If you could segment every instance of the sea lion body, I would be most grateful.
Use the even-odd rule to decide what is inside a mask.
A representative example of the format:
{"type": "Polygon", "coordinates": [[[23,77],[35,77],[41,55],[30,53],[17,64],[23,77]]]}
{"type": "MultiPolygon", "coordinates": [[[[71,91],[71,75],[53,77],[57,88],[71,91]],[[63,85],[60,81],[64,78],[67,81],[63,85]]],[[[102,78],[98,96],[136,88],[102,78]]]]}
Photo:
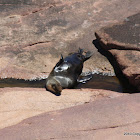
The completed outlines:
{"type": "Polygon", "coordinates": [[[46,81],[46,86],[47,90],[48,90],[56,94],[57,94],[61,93],[62,89],[67,88],[72,88],[77,84],[77,80],[82,71],[83,67],[83,65],[84,61],[85,61],[91,57],[91,52],[87,52],[84,56],[83,54],[83,50],[81,49],[79,49],[79,51],[68,56],[63,59],[63,57],[61,54],[61,59],[59,61],[53,69],[50,74],[46,81]]]}

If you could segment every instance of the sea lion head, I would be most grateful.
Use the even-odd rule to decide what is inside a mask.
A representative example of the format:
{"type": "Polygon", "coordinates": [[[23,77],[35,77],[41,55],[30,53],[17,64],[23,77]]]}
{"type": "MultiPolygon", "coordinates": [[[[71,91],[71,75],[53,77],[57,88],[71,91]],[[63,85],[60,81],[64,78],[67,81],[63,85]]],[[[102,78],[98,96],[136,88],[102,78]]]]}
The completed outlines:
{"type": "Polygon", "coordinates": [[[60,85],[59,81],[55,80],[57,79],[52,78],[48,78],[46,82],[46,89],[54,94],[58,96],[59,95],[60,95],[62,90],[62,86],[60,85]]]}

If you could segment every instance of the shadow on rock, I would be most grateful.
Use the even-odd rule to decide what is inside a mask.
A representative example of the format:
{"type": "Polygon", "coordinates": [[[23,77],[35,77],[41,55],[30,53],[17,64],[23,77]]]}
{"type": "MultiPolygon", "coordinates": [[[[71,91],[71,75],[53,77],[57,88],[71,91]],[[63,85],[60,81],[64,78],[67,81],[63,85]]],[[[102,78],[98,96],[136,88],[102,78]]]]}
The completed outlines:
{"type": "Polygon", "coordinates": [[[116,60],[110,52],[105,50],[100,44],[98,40],[96,39],[94,40],[92,41],[94,42],[92,42],[97,49],[98,49],[99,53],[100,53],[106,57],[113,67],[114,69],[114,71],[121,84],[123,88],[123,92],[127,93],[125,92],[132,93],[137,92],[136,88],[132,85],[130,84],[128,80],[124,75],[121,70],[116,60]]]}

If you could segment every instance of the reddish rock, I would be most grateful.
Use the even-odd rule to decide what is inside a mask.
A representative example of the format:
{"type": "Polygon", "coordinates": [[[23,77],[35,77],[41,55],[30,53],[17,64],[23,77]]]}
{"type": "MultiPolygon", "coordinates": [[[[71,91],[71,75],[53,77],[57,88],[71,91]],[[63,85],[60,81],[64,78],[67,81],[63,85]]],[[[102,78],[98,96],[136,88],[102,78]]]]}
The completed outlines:
{"type": "Polygon", "coordinates": [[[109,51],[113,54],[113,55],[117,61],[123,73],[128,79],[130,83],[138,89],[139,92],[140,90],[140,51],[124,50],[113,50],[115,49],[109,51]]]}
{"type": "Polygon", "coordinates": [[[91,140],[94,139],[112,139],[117,140],[118,138],[123,139],[136,139],[140,137],[135,134],[126,135],[126,133],[135,133],[139,134],[140,124],[140,114],[139,110],[140,106],[139,102],[140,102],[140,94],[134,94],[132,95],[128,95],[115,98],[111,99],[103,99],[93,102],[62,110],[47,113],[27,119],[16,125],[0,130],[0,139],[4,140],[8,140],[10,139],[15,140],[42,139],[67,139],[71,140],[82,139],[82,140],[87,139],[91,140]]]}
{"type": "Polygon", "coordinates": [[[139,32],[140,26],[139,28],[140,20],[139,22],[140,14],[140,13],[137,14],[127,18],[126,19],[124,22],[116,24],[102,28],[101,30],[96,32],[95,34],[100,44],[103,48],[111,53],[117,62],[117,65],[118,63],[120,69],[127,79],[129,80],[130,84],[134,86],[137,90],[138,91],[140,91],[140,43],[139,32]]]}
{"type": "Polygon", "coordinates": [[[2,88],[4,89],[0,89],[0,129],[16,124],[27,118],[46,112],[68,108],[72,106],[74,106],[87,103],[99,99],[103,98],[101,97],[113,98],[124,95],[124,94],[111,91],[104,90],[88,89],[67,89],[63,90],[61,96],[56,96],[42,88],[43,89],[35,88],[2,88]]]}
{"type": "Polygon", "coordinates": [[[110,25],[101,29],[95,33],[97,39],[101,41],[100,42],[104,48],[104,49],[108,50],[112,49],[127,50],[140,50],[140,43],[139,34],[140,26],[139,28],[140,20],[139,22],[140,14],[140,13],[138,13],[136,14],[126,18],[123,22],[115,24],[110,25]]]}
{"type": "MultiPolygon", "coordinates": [[[[65,55],[76,50],[80,47],[94,52],[93,57],[84,65],[84,71],[98,70],[113,73],[113,69],[107,59],[99,53],[97,49],[93,47],[92,40],[95,39],[94,32],[104,26],[120,21],[129,16],[138,12],[139,10],[139,0],[131,1],[109,0],[73,0],[69,1],[61,0],[16,0],[12,1],[8,0],[2,0],[0,3],[0,9],[1,13],[0,18],[0,78],[13,78],[28,79],[45,78],[59,59],[61,53],[65,55]]],[[[79,139],[83,140],[87,139],[91,140],[96,139],[127,139],[136,139],[140,137],[133,135],[124,135],[125,133],[138,132],[140,128],[139,120],[140,116],[139,109],[140,96],[137,94],[129,95],[111,91],[95,89],[79,89],[63,90],[62,95],[58,97],[51,94],[43,89],[21,88],[5,88],[0,90],[0,108],[1,112],[0,117],[0,139],[5,140],[29,140],[62,139],[66,139],[75,140],[79,139]]],[[[131,59],[127,60],[127,66],[123,63],[126,57],[132,58],[134,54],[139,57],[139,53],[135,53],[140,49],[138,49],[138,44],[134,46],[129,45],[128,49],[133,49],[133,54],[124,52],[121,53],[126,56],[121,58],[116,55],[117,50],[110,50],[119,61],[124,74],[129,76],[134,83],[139,84],[139,75],[133,74],[135,62],[132,68],[128,63],[132,65],[131,59]]],[[[132,61],[139,62],[136,56],[132,61]]],[[[108,86],[113,85],[106,83],[107,88],[108,90],[108,86]]],[[[109,88],[110,90],[114,89],[114,84],[113,87],[109,88]]],[[[137,23],[134,28],[138,28],[137,23]]],[[[101,81],[99,85],[103,85],[101,81]]],[[[110,46],[115,45],[110,43],[110,46]]]]}
{"type": "Polygon", "coordinates": [[[25,0],[17,0],[13,1],[5,0],[0,2],[0,9],[1,13],[0,18],[0,59],[4,63],[0,63],[0,67],[3,69],[0,72],[0,77],[3,78],[7,77],[29,79],[33,79],[43,77],[48,74],[59,59],[61,53],[67,55],[71,52],[76,50],[80,47],[94,52],[94,56],[85,64],[84,71],[90,71],[98,69],[99,71],[114,72],[112,67],[105,57],[99,54],[96,48],[93,47],[92,40],[95,39],[94,32],[102,27],[107,25],[111,23],[115,23],[130,15],[134,14],[139,11],[139,0],[132,1],[110,0],[112,1],[104,0],[83,0],[85,1],[77,0],[68,1],[60,0],[25,0]]]}

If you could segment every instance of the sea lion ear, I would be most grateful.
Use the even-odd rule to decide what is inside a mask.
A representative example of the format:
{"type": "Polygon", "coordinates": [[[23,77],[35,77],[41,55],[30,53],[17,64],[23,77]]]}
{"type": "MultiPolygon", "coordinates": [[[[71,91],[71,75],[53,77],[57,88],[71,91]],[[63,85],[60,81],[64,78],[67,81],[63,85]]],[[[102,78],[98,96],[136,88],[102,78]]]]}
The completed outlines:
{"type": "Polygon", "coordinates": [[[59,61],[56,65],[55,67],[57,67],[63,63],[64,62],[63,55],[61,53],[61,57],[59,61]]]}

